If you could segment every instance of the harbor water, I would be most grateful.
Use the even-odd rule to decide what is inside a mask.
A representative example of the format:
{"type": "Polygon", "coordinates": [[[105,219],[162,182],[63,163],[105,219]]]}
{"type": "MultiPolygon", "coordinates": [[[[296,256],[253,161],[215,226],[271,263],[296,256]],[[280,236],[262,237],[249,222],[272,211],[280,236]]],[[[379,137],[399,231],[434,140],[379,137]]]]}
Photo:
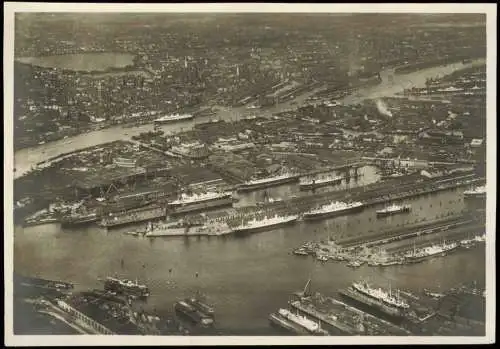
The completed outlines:
{"type": "Polygon", "coordinates": [[[172,310],[174,302],[201,290],[216,309],[216,322],[219,333],[241,335],[261,335],[278,334],[269,324],[268,315],[279,307],[286,307],[291,292],[303,289],[307,280],[311,277],[313,289],[327,295],[336,295],[337,290],[347,286],[352,282],[364,279],[377,285],[402,289],[417,292],[425,288],[439,292],[463,282],[476,281],[478,286],[483,286],[485,281],[485,254],[483,245],[412,265],[393,266],[384,268],[365,266],[352,270],[344,264],[331,261],[323,263],[312,258],[292,255],[291,251],[306,241],[355,236],[371,231],[381,232],[424,218],[429,220],[463,212],[470,208],[463,198],[464,187],[404,200],[413,207],[410,213],[377,219],[375,211],[385,205],[372,206],[357,214],[316,222],[298,222],[294,225],[280,229],[258,233],[243,237],[231,236],[212,237],[140,238],[122,233],[134,227],[106,231],[96,226],[64,231],[56,224],[26,228],[16,227],[14,242],[14,268],[17,273],[31,276],[74,282],[76,290],[103,287],[98,278],[116,274],[121,277],[138,280],[147,284],[152,294],[144,305],[145,309],[163,312],[172,310]]]}

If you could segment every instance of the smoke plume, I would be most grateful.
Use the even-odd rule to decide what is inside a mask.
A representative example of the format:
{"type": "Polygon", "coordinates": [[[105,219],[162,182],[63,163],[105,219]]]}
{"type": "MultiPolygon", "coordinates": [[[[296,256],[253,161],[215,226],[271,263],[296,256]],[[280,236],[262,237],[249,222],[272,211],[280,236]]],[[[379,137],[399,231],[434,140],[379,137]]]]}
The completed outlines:
{"type": "Polygon", "coordinates": [[[388,108],[387,106],[382,100],[378,99],[377,101],[376,99],[376,106],[380,114],[390,117],[392,117],[393,116],[391,112],[388,108]]]}

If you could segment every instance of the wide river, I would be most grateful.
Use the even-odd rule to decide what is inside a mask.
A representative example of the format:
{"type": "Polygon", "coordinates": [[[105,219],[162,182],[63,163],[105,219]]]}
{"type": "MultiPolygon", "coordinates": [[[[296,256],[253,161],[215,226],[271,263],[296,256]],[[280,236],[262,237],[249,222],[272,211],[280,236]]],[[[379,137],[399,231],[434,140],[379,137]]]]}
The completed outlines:
{"type": "MultiPolygon", "coordinates": [[[[302,289],[310,277],[314,290],[335,296],[336,290],[362,278],[380,286],[391,286],[417,292],[427,288],[440,291],[464,281],[477,281],[479,287],[485,283],[485,258],[484,245],[469,250],[459,251],[445,257],[435,258],[419,264],[381,268],[365,266],[353,270],[342,263],[333,262],[321,263],[310,257],[301,257],[290,254],[291,250],[308,240],[326,240],[330,235],[333,239],[359,235],[369,231],[381,231],[423,218],[431,219],[467,209],[462,197],[463,188],[407,200],[413,207],[411,214],[377,220],[375,212],[380,206],[367,209],[359,214],[312,223],[300,222],[293,226],[242,237],[229,236],[219,237],[137,238],[123,233],[134,228],[128,227],[107,231],[97,227],[63,230],[57,224],[26,228],[16,228],[14,243],[14,270],[22,274],[75,282],[77,290],[103,287],[98,279],[112,274],[133,279],[137,278],[150,286],[152,294],[144,308],[163,312],[171,310],[174,302],[201,290],[216,307],[218,328],[221,333],[239,335],[278,335],[268,322],[268,315],[281,307],[286,307],[291,292],[302,289]]],[[[283,195],[291,189],[281,189],[283,195]]]]}
{"type": "MultiPolygon", "coordinates": [[[[153,130],[153,124],[147,124],[138,127],[128,128],[117,126],[87,133],[61,140],[48,143],[34,147],[19,150],[14,155],[15,178],[23,175],[39,162],[62,154],[80,149],[118,140],[122,140],[141,133],[153,130]]],[[[413,73],[396,75],[391,82],[387,77],[392,74],[392,70],[381,71],[382,83],[376,86],[360,89],[354,94],[346,97],[340,102],[347,103],[355,103],[368,98],[389,97],[410,87],[423,87],[427,78],[446,75],[458,70],[473,66],[484,64],[485,59],[480,59],[467,64],[457,63],[439,67],[424,69],[413,73]]],[[[264,110],[245,109],[245,107],[235,108],[219,108],[216,118],[224,120],[237,120],[250,115],[258,115],[267,116],[277,112],[293,108],[292,100],[264,110]]],[[[176,124],[162,126],[163,131],[167,134],[190,129],[197,123],[210,121],[208,116],[191,121],[183,122],[176,124]]],[[[297,105],[302,105],[305,99],[314,92],[310,92],[299,96],[294,100],[297,105]]]]}
{"type": "Polygon", "coordinates": [[[68,54],[34,57],[22,57],[15,59],[19,62],[36,66],[48,68],[55,68],[68,70],[89,72],[94,71],[105,71],[111,68],[123,68],[134,65],[134,62],[133,62],[135,55],[126,53],[106,52],[101,53],[68,54]]]}
{"type": "MultiPolygon", "coordinates": [[[[106,231],[95,226],[69,230],[61,229],[58,224],[26,228],[16,227],[14,239],[14,270],[22,274],[74,282],[77,289],[102,288],[97,278],[115,274],[147,283],[153,293],[144,307],[164,312],[171,309],[176,300],[201,290],[216,307],[217,327],[223,334],[248,335],[269,335],[278,334],[269,326],[268,315],[287,304],[290,293],[303,288],[307,280],[311,277],[313,289],[333,296],[336,291],[354,281],[365,279],[381,286],[390,286],[413,291],[429,288],[437,291],[452,287],[461,282],[476,280],[479,286],[485,284],[485,252],[482,246],[412,265],[382,268],[363,266],[357,269],[350,269],[342,263],[331,262],[321,263],[310,257],[300,257],[290,254],[291,250],[308,240],[351,237],[369,231],[382,231],[424,218],[431,219],[468,209],[462,198],[464,189],[456,189],[407,200],[413,207],[409,214],[380,219],[376,218],[375,212],[380,206],[369,208],[358,214],[312,223],[300,222],[293,226],[243,237],[138,238],[122,233],[134,227],[106,231]]],[[[113,128],[71,138],[16,153],[16,166],[29,168],[34,162],[72,150],[124,138],[151,128],[145,126],[133,129],[113,128]]],[[[396,77],[398,88],[389,83],[359,92],[368,97],[381,96],[384,91],[395,93],[405,88],[404,82],[425,83],[425,78],[465,67],[459,64],[396,77]]],[[[283,186],[269,191],[272,198],[285,198],[296,194],[297,190],[291,186],[283,186]]],[[[242,108],[222,111],[219,115],[227,119],[240,117],[251,111],[242,108]]],[[[263,192],[241,196],[241,201],[249,204],[262,199],[263,192]]],[[[366,184],[378,178],[372,168],[366,167],[362,179],[366,184]]],[[[287,106],[280,106],[265,112],[271,113],[287,106]]],[[[169,126],[170,133],[179,127],[190,126],[169,126]]]]}

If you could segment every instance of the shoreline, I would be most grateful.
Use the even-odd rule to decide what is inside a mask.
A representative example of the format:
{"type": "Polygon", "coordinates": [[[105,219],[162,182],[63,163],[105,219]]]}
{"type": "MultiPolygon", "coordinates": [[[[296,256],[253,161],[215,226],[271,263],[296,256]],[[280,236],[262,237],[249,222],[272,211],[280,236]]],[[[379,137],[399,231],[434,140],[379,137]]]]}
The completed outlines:
{"type": "MultiPolygon", "coordinates": [[[[57,140],[33,147],[24,148],[14,152],[14,166],[16,170],[14,178],[23,177],[37,162],[43,162],[50,158],[63,154],[63,150],[69,148],[76,150],[110,142],[119,139],[128,138],[153,129],[153,121],[134,127],[129,127],[132,123],[115,125],[105,126],[100,129],[57,140]]],[[[361,87],[356,92],[340,99],[344,103],[350,104],[364,100],[391,96],[404,88],[399,84],[395,88],[384,81],[381,85],[369,87],[361,87]],[[355,96],[362,93],[362,97],[355,96]],[[386,90],[384,92],[377,90],[386,90]]],[[[272,107],[258,110],[258,114],[265,116],[290,108],[295,109],[304,104],[306,97],[321,89],[319,88],[304,93],[293,99],[272,107]],[[303,99],[303,101],[294,105],[290,103],[303,99]]],[[[241,119],[250,114],[255,114],[255,110],[242,107],[226,107],[218,109],[215,118],[228,121],[241,119]]],[[[189,123],[181,123],[163,126],[162,129],[167,133],[173,133],[192,128],[197,123],[195,119],[189,123]]],[[[479,59],[467,64],[451,64],[446,67],[451,70],[448,74],[480,64],[484,64],[485,59],[479,59]]],[[[423,73],[425,78],[436,75],[435,68],[424,69],[405,75],[397,75],[398,79],[410,78],[419,73],[423,73]]],[[[420,79],[415,85],[425,83],[425,79],[420,79]]],[[[200,120],[209,120],[213,117],[199,117],[200,120]]],[[[391,71],[394,69],[387,69],[386,73],[391,71]]]]}

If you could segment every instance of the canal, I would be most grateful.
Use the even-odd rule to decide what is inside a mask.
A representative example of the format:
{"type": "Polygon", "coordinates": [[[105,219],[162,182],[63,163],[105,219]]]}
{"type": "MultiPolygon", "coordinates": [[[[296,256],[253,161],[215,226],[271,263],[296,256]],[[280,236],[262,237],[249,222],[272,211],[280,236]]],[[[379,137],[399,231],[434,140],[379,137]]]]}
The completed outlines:
{"type": "Polygon", "coordinates": [[[365,279],[381,286],[387,285],[412,291],[418,291],[423,288],[442,291],[461,282],[476,280],[479,287],[485,283],[485,258],[484,245],[418,264],[382,268],[363,266],[357,269],[350,269],[343,263],[330,262],[322,263],[311,258],[291,255],[291,250],[308,240],[325,240],[329,237],[337,239],[364,234],[369,231],[377,232],[414,222],[422,218],[431,219],[449,214],[457,214],[470,208],[463,198],[463,189],[459,188],[403,201],[412,205],[411,213],[380,219],[374,213],[380,206],[371,207],[358,214],[314,223],[300,222],[293,226],[243,237],[232,236],[192,238],[139,238],[123,234],[128,228],[106,231],[94,226],[70,230],[61,230],[57,224],[26,228],[16,227],[14,245],[14,270],[21,274],[75,282],[77,290],[103,287],[97,278],[115,274],[119,276],[142,281],[150,286],[152,294],[145,305],[145,309],[161,311],[171,310],[174,302],[199,290],[216,306],[217,326],[223,334],[256,335],[278,334],[269,326],[268,315],[279,307],[285,307],[290,293],[303,288],[308,278],[312,279],[313,289],[333,296],[336,291],[354,281],[365,279]]]}

